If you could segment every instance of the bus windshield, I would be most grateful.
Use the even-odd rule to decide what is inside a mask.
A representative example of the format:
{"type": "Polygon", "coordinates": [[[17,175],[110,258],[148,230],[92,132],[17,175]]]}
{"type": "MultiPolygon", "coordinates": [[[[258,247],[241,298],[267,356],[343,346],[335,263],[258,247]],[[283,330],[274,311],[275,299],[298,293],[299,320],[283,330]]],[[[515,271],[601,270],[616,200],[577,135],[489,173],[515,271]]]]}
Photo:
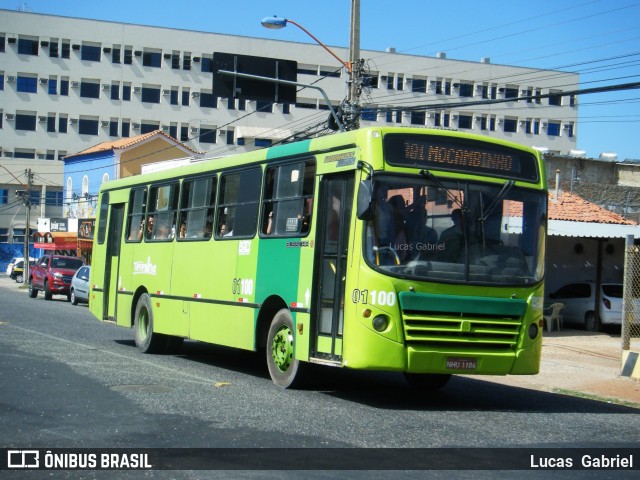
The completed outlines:
{"type": "Polygon", "coordinates": [[[372,220],[366,222],[365,257],[369,265],[390,275],[427,281],[474,284],[511,285],[531,285],[542,280],[544,273],[544,243],[546,224],[547,197],[544,192],[515,187],[513,180],[497,184],[476,181],[439,179],[424,171],[420,177],[376,175],[373,188],[374,195],[372,220]]]}

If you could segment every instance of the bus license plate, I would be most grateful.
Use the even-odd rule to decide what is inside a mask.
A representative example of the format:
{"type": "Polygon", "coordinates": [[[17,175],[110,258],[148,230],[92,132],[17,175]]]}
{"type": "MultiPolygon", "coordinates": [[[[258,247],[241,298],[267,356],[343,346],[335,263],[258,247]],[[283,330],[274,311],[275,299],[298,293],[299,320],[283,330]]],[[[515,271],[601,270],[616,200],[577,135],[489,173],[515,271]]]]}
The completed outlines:
{"type": "Polygon", "coordinates": [[[477,360],[473,358],[447,358],[446,365],[446,369],[459,370],[475,370],[477,367],[477,360]]]}

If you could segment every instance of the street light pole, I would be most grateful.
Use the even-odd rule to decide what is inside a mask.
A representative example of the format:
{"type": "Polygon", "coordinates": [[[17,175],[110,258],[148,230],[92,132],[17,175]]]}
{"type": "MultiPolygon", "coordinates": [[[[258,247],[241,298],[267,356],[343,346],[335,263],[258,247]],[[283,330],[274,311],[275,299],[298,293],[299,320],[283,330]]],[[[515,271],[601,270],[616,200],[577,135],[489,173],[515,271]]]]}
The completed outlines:
{"type": "Polygon", "coordinates": [[[345,117],[344,122],[347,131],[358,127],[359,116],[360,74],[360,50],[359,46],[360,42],[360,0],[351,0],[351,17],[349,61],[345,62],[305,28],[293,20],[279,17],[266,17],[262,19],[261,23],[265,28],[274,29],[280,29],[285,27],[289,22],[299,28],[309,36],[337,60],[347,69],[349,76],[346,105],[343,107],[345,117]]]}

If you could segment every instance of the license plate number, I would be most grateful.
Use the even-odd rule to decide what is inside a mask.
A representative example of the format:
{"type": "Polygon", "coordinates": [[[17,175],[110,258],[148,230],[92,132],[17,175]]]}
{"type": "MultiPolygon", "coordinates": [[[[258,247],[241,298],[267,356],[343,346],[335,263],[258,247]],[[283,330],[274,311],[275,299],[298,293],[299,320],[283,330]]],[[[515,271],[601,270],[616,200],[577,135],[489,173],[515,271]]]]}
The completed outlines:
{"type": "Polygon", "coordinates": [[[447,358],[446,365],[446,369],[459,370],[475,370],[477,367],[477,360],[473,358],[447,358]]]}

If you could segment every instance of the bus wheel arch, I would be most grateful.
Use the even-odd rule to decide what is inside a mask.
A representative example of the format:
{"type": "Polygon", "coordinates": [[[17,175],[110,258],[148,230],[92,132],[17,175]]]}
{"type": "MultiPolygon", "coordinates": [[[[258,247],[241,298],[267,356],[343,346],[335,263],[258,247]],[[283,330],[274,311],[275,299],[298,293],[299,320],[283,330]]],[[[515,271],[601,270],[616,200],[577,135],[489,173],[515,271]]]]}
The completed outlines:
{"type": "Polygon", "coordinates": [[[256,350],[261,350],[266,348],[269,329],[272,321],[276,314],[282,309],[286,309],[288,304],[280,297],[276,295],[272,295],[266,299],[261,305],[257,320],[256,329],[256,335],[255,342],[256,350]]]}

